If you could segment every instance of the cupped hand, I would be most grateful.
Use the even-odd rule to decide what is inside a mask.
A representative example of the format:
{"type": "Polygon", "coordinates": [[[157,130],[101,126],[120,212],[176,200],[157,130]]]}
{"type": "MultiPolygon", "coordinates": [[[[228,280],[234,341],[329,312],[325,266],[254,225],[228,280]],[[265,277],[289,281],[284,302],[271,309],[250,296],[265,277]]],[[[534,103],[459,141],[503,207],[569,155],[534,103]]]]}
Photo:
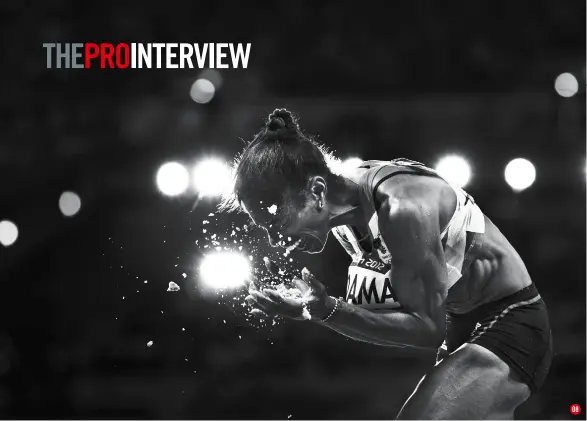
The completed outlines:
{"type": "Polygon", "coordinates": [[[249,282],[249,294],[245,299],[248,304],[252,307],[251,313],[261,316],[265,315],[271,317],[280,316],[298,320],[307,320],[311,318],[316,318],[323,319],[327,314],[326,303],[328,296],[325,288],[307,268],[302,269],[302,278],[294,278],[291,283],[291,287],[286,287],[282,289],[278,290],[267,287],[256,286],[254,282],[249,282]]]}

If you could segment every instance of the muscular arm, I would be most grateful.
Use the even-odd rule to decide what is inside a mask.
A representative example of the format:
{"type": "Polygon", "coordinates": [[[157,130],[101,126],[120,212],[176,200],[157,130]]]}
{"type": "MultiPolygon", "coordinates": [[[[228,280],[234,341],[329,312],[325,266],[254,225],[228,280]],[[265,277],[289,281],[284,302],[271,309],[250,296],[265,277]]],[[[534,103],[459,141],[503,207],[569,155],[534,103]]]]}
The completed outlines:
{"type": "MultiPolygon", "coordinates": [[[[403,347],[407,346],[387,339],[378,339],[355,330],[351,330],[347,327],[337,327],[333,324],[328,322],[323,324],[340,334],[356,341],[359,341],[381,346],[403,347]]],[[[333,308],[334,303],[330,304],[333,308]]]]}
{"type": "MultiPolygon", "coordinates": [[[[323,324],[349,337],[382,345],[402,345],[437,348],[442,343],[445,333],[445,318],[444,303],[446,296],[446,267],[441,243],[438,212],[428,205],[424,195],[407,196],[401,193],[384,190],[382,204],[378,213],[380,230],[392,256],[392,284],[398,300],[402,305],[402,309],[383,312],[375,312],[343,302],[339,303],[339,307],[335,314],[323,324]]],[[[330,298],[326,308],[330,310],[334,307],[334,300],[330,298]]]]}

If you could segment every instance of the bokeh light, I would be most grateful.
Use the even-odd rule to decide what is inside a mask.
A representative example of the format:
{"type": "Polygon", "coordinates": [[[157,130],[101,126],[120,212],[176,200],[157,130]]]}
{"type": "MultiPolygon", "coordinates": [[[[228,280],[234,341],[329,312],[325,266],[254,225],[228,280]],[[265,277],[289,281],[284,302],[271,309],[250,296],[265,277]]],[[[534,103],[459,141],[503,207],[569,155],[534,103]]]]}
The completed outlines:
{"type": "Polygon", "coordinates": [[[331,156],[326,156],[327,165],[334,175],[335,174],[340,175],[344,174],[350,170],[359,166],[363,161],[362,159],[355,157],[348,158],[343,161],[335,157],[331,156]]]}
{"type": "Polygon", "coordinates": [[[189,185],[189,172],[182,164],[175,162],[169,162],[162,165],[157,172],[156,182],[159,189],[164,195],[171,196],[176,196],[185,192],[189,185]]]}
{"type": "Polygon", "coordinates": [[[363,160],[357,157],[352,157],[345,160],[344,160],[342,164],[343,164],[344,168],[348,169],[352,168],[356,168],[360,166],[363,162],[363,160]]]}
{"type": "Polygon", "coordinates": [[[199,269],[202,285],[215,289],[235,288],[244,285],[245,281],[249,279],[251,270],[249,259],[241,253],[230,251],[219,251],[204,256],[200,265],[199,269]]]}
{"type": "Polygon", "coordinates": [[[450,155],[440,159],[435,168],[436,170],[444,179],[461,187],[465,187],[469,181],[471,176],[471,171],[468,162],[463,158],[457,155],[450,155]]]}
{"type": "Polygon", "coordinates": [[[7,247],[13,244],[17,240],[18,236],[18,228],[12,221],[4,220],[0,222],[0,244],[7,247]]]}
{"type": "Polygon", "coordinates": [[[78,213],[81,207],[81,198],[75,193],[70,191],[66,191],[61,194],[59,201],[59,209],[63,215],[69,217],[74,215],[78,213]]]}
{"type": "Polygon", "coordinates": [[[200,78],[195,81],[192,85],[190,91],[190,95],[193,101],[200,104],[205,104],[211,101],[215,94],[216,89],[213,83],[209,79],[200,78]]]}
{"type": "Polygon", "coordinates": [[[579,86],[578,82],[574,75],[570,73],[563,73],[556,78],[555,83],[555,89],[557,93],[561,96],[566,98],[574,96],[577,93],[579,86]]]}
{"type": "Polygon", "coordinates": [[[536,171],[534,165],[529,160],[522,158],[517,158],[510,161],[505,168],[504,176],[507,183],[513,190],[518,192],[526,189],[534,183],[536,176],[536,171]]]}
{"type": "Polygon", "coordinates": [[[192,180],[194,189],[198,192],[200,196],[218,196],[223,194],[230,185],[231,179],[232,179],[230,167],[223,161],[217,158],[208,158],[196,164],[193,171],[192,180]]]}

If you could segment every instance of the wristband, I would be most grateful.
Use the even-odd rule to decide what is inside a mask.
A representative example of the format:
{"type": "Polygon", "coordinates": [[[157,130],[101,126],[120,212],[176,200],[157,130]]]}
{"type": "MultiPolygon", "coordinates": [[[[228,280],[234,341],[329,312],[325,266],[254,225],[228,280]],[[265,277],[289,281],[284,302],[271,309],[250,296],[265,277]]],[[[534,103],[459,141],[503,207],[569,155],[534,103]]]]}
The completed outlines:
{"type": "Polygon", "coordinates": [[[338,309],[340,305],[340,301],[338,298],[334,298],[335,302],[334,308],[332,310],[329,315],[327,315],[323,320],[322,318],[321,322],[325,322],[331,318],[336,312],[338,309]]]}

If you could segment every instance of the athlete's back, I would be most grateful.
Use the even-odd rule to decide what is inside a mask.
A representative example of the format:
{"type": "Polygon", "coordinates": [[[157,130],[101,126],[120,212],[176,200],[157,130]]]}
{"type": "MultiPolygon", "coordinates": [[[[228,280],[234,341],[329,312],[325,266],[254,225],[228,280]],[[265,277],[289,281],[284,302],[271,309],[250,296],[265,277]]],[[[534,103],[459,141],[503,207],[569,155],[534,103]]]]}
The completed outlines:
{"type": "MultiPolygon", "coordinates": [[[[446,306],[456,312],[467,312],[480,305],[508,295],[531,284],[531,280],[523,262],[513,247],[505,237],[481,210],[472,197],[461,188],[443,178],[435,171],[418,162],[402,158],[389,161],[366,161],[359,168],[357,173],[359,185],[362,191],[363,207],[367,215],[371,215],[369,225],[378,253],[373,250],[364,250],[358,235],[352,227],[337,227],[332,232],[354,260],[352,265],[362,269],[349,272],[349,289],[353,286],[352,282],[357,273],[364,275],[371,269],[371,278],[377,278],[382,269],[374,270],[365,265],[377,266],[372,262],[379,261],[390,265],[393,256],[385,256],[386,244],[380,237],[377,227],[377,211],[379,207],[376,192],[380,184],[388,182],[403,184],[412,189],[425,188],[438,194],[430,194],[430,198],[438,208],[442,219],[440,235],[444,250],[447,268],[449,293],[446,306]],[[361,258],[369,259],[361,263],[361,258]]],[[[355,296],[355,301],[366,298],[347,290],[347,300],[355,296]]],[[[369,284],[365,288],[369,292],[369,284]]]]}

